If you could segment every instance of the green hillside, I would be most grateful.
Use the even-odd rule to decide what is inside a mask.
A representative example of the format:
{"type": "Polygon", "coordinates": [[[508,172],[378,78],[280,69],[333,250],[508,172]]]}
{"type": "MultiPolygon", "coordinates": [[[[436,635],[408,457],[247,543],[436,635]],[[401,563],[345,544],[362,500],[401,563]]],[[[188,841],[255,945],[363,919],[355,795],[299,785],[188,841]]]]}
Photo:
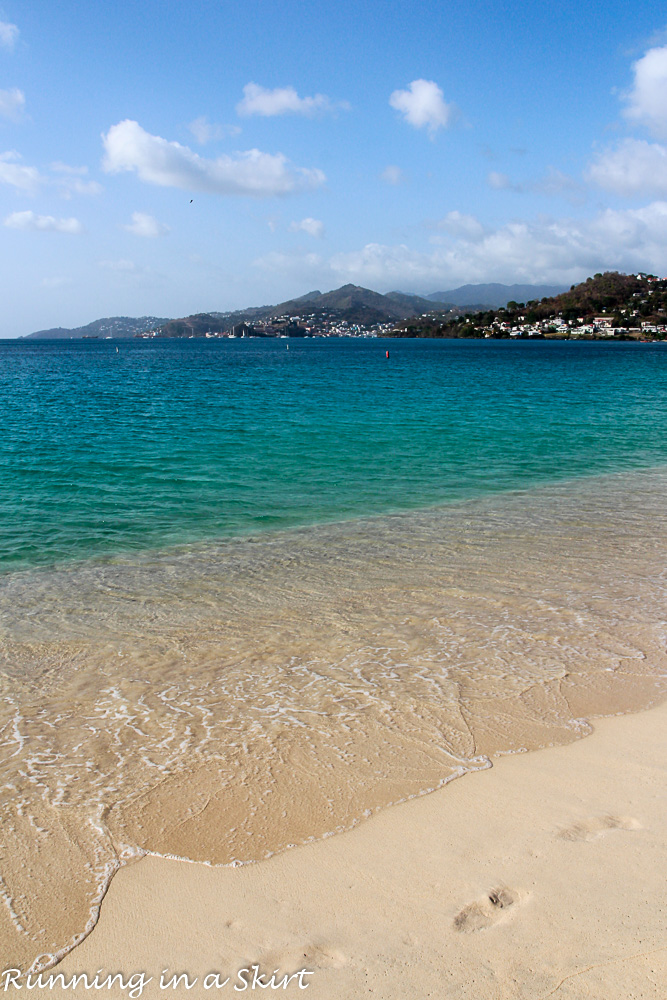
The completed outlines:
{"type": "Polygon", "coordinates": [[[510,301],[505,308],[469,312],[462,316],[410,318],[398,324],[388,335],[396,337],[464,337],[554,336],[568,337],[587,336],[592,338],[613,336],[629,339],[639,339],[650,335],[650,339],[664,339],[667,332],[667,280],[646,274],[628,275],[617,272],[604,272],[596,275],[558,295],[521,303],[510,301]]]}

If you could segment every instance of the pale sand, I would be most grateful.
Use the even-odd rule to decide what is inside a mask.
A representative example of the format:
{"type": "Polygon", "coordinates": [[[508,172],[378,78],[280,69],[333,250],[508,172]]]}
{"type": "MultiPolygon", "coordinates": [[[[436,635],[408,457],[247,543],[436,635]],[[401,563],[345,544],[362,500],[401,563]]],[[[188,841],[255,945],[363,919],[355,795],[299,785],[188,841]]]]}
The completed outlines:
{"type": "Polygon", "coordinates": [[[667,471],[598,477],[433,509],[281,532],[9,575],[0,588],[0,830],[0,964],[28,969],[39,956],[60,955],[88,929],[90,916],[120,861],[145,851],[219,865],[265,859],[312,837],[348,830],[361,818],[487,762],[497,752],[564,744],[589,731],[582,718],[642,710],[667,695],[664,616],[667,578],[667,471]]]}
{"type": "MultiPolygon", "coordinates": [[[[496,759],[493,769],[471,774],[432,794],[386,809],[354,830],[239,869],[217,868],[153,857],[128,865],[114,878],[95,931],[53,971],[70,973],[101,969],[130,972],[188,971],[192,977],[220,969],[226,975],[257,961],[268,971],[314,970],[307,993],[295,981],[282,993],[326,1000],[375,996],[389,1000],[519,998],[630,1000],[667,997],[667,704],[644,713],[595,721],[594,735],[569,745],[496,759]]],[[[154,980],[141,996],[236,996],[232,986],[204,991],[201,978],[190,992],[158,989],[154,980]]],[[[78,990],[73,995],[127,996],[127,992],[78,990]]],[[[55,989],[31,994],[73,996],[55,989]]],[[[257,990],[251,995],[276,996],[273,990],[257,990]]]]}

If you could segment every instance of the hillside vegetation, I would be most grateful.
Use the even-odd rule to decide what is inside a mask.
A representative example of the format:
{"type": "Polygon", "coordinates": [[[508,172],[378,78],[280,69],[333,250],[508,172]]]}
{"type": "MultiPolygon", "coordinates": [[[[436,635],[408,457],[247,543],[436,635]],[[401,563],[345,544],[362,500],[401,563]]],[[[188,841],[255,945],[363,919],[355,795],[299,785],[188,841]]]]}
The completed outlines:
{"type": "Polygon", "coordinates": [[[563,337],[586,336],[610,336],[637,338],[649,333],[652,339],[665,339],[667,323],[667,281],[648,274],[628,275],[617,272],[604,272],[596,275],[558,295],[519,303],[511,300],[505,308],[469,312],[462,316],[412,318],[399,324],[387,335],[397,337],[460,337],[559,336],[563,337]]]}

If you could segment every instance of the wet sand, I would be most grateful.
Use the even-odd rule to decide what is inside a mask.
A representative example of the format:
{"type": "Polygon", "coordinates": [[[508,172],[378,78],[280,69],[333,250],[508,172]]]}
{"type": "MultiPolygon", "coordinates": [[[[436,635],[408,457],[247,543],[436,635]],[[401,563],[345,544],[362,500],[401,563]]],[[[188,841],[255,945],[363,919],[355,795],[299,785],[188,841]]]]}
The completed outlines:
{"type": "MultiPolygon", "coordinates": [[[[233,995],[238,970],[258,963],[263,973],[309,971],[306,994],[295,978],[284,993],[333,1000],[378,996],[390,1000],[457,997],[466,1000],[585,1000],[664,1000],[667,977],[667,906],[663,892],[667,837],[667,704],[643,713],[596,721],[593,735],[570,745],[497,758],[492,769],[470,774],[439,791],[388,809],[351,831],[239,869],[215,868],[150,856],[126,867],[113,879],[96,930],[53,971],[70,974],[101,969],[160,976],[163,969],[200,978],[192,990],[160,990],[157,979],[145,986],[143,997],[233,995]],[[203,990],[204,977],[215,971],[233,977],[223,989],[203,990]]],[[[73,992],[54,989],[42,995],[71,996],[73,992]]],[[[129,991],[104,991],[104,996],[127,996],[129,991]]],[[[256,990],[254,995],[275,995],[274,990],[256,990]]]]}
{"type": "MultiPolygon", "coordinates": [[[[49,967],[85,937],[97,920],[100,901],[124,864],[150,853],[223,867],[257,862],[355,827],[386,808],[444,786],[442,830],[464,783],[506,754],[571,743],[590,732],[594,717],[635,712],[661,701],[665,693],[665,565],[667,561],[666,470],[611,475],[405,515],[368,519],[162,552],[6,575],[0,588],[0,829],[0,967],[49,967]]],[[[503,890],[491,882],[474,890],[489,897],[474,919],[522,908],[524,888],[503,890]]],[[[492,818],[499,798],[490,779],[476,786],[492,818]]],[[[475,839],[481,818],[459,825],[458,845],[475,839]]],[[[616,758],[609,757],[609,781],[615,779],[616,758]]],[[[347,908],[361,895],[352,886],[347,908]]]]}

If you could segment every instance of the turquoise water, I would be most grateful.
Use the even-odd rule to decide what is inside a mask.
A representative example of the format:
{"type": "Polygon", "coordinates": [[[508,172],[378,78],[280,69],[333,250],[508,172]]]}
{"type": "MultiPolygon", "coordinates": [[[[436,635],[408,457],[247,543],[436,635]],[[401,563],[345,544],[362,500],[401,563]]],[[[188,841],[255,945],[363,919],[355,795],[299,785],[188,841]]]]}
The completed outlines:
{"type": "Polygon", "coordinates": [[[93,925],[113,871],[146,851],[221,865],[261,859],[289,846],[349,828],[381,807],[432,789],[505,753],[568,742],[588,732],[587,717],[645,708],[665,694],[664,568],[667,560],[667,347],[637,344],[314,340],[254,341],[0,343],[0,744],[0,823],[5,844],[1,890],[12,924],[3,924],[0,947],[18,969],[66,953],[93,925]]]}
{"type": "Polygon", "coordinates": [[[6,569],[130,551],[432,505],[559,480],[667,463],[667,347],[661,345],[552,342],[321,340],[285,341],[185,341],[153,342],[0,342],[0,565],[6,569]]]}

